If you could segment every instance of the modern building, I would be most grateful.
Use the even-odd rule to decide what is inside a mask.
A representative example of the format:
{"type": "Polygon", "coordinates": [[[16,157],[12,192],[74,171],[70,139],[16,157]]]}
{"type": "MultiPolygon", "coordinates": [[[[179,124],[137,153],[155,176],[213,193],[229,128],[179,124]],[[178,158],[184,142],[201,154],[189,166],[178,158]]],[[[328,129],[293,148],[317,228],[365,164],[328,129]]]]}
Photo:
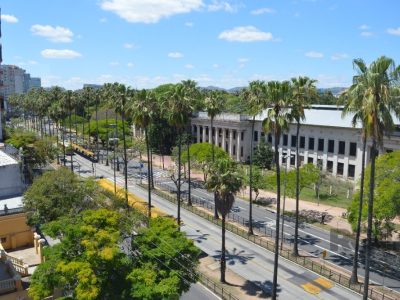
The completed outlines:
{"type": "Polygon", "coordinates": [[[41,86],[41,78],[37,77],[30,77],[28,90],[27,91],[33,88],[40,88],[41,86]]]}
{"type": "MultiPolygon", "coordinates": [[[[301,164],[310,163],[321,165],[323,170],[335,177],[339,177],[344,179],[357,180],[361,172],[362,150],[362,139],[360,126],[352,127],[351,115],[342,118],[342,108],[328,105],[314,105],[309,109],[305,110],[305,119],[301,124],[299,141],[296,138],[296,124],[290,124],[288,131],[283,133],[279,145],[280,161],[282,165],[283,156],[292,157],[286,161],[288,167],[294,167],[296,162],[295,151],[297,142],[299,142],[299,160],[301,164]]],[[[210,127],[210,119],[206,112],[200,112],[191,119],[191,129],[195,142],[213,142],[211,137],[213,134],[215,144],[229,153],[231,157],[238,161],[244,162],[249,161],[251,145],[251,116],[225,113],[215,117],[212,131],[210,127]]],[[[269,133],[264,133],[262,129],[262,121],[267,117],[267,110],[255,117],[255,130],[253,140],[254,149],[262,139],[274,146],[274,137],[269,133]]],[[[384,145],[380,152],[384,153],[400,149],[400,120],[395,118],[396,128],[390,137],[384,137],[384,145]]],[[[367,149],[366,162],[370,156],[371,142],[369,140],[367,149]]]]}

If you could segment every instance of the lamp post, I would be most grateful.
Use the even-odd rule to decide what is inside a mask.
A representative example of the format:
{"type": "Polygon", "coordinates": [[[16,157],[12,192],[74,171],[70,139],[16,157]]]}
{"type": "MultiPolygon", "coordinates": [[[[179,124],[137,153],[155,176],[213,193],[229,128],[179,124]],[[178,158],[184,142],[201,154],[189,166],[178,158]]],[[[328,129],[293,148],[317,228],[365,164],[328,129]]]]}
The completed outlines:
{"type": "Polygon", "coordinates": [[[109,156],[108,158],[109,152],[108,154],[109,148],[109,136],[108,115],[108,108],[106,111],[106,141],[107,139],[106,148],[106,166],[109,166],[109,156]]]}
{"type": "Polygon", "coordinates": [[[287,154],[282,157],[284,161],[285,165],[284,166],[284,179],[283,196],[283,200],[282,219],[282,223],[281,238],[280,249],[282,252],[283,246],[284,226],[285,219],[284,216],[285,211],[286,193],[287,174],[287,158],[289,158],[289,160],[295,156],[294,154],[290,154],[290,155],[287,154]]]}
{"type": "MultiPolygon", "coordinates": [[[[114,192],[116,195],[116,168],[115,164],[116,162],[115,151],[116,139],[114,136],[113,141],[113,167],[114,183],[114,192]]],[[[111,124],[109,125],[113,128],[115,128],[116,124],[111,124]]],[[[115,133],[113,131],[113,133],[115,137],[115,133]]]]}

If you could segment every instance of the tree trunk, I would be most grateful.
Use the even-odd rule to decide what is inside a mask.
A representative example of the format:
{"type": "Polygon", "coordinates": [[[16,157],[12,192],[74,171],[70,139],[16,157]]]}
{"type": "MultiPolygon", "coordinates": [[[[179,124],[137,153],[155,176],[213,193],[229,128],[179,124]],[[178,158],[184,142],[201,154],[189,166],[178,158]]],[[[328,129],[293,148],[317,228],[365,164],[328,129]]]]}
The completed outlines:
{"type": "Polygon", "coordinates": [[[96,109],[95,113],[96,123],[96,156],[98,161],[99,159],[99,132],[98,115],[98,98],[96,98],[96,105],[95,109],[96,109]]]}
{"type": "Polygon", "coordinates": [[[148,177],[147,175],[148,183],[148,217],[150,220],[151,216],[151,181],[150,176],[149,176],[151,171],[150,168],[150,153],[148,136],[147,127],[145,127],[145,134],[147,153],[147,167],[148,177]]]}
{"type": "Polygon", "coordinates": [[[177,194],[177,203],[178,207],[177,216],[178,228],[180,231],[180,226],[181,222],[180,218],[181,202],[181,159],[181,141],[182,135],[181,137],[181,133],[179,130],[178,143],[178,175],[177,194]]]}
{"type": "Polygon", "coordinates": [[[220,276],[220,280],[223,284],[224,283],[226,282],[225,278],[226,264],[226,256],[225,251],[226,253],[225,244],[225,214],[222,214],[222,240],[221,255],[221,259],[220,264],[221,264],[220,269],[221,273],[220,276]]]}
{"type": "MultiPolygon", "coordinates": [[[[215,156],[214,141],[214,137],[212,133],[213,123],[214,119],[215,118],[211,117],[211,127],[209,131],[209,136],[211,136],[212,146],[212,161],[214,164],[215,160],[215,156]]],[[[216,198],[216,194],[214,191],[214,219],[219,219],[218,210],[217,212],[216,198]]],[[[206,128],[202,129],[205,130],[205,129],[206,128]]]]}
{"type": "Polygon", "coordinates": [[[190,166],[191,168],[190,161],[190,153],[191,135],[190,131],[189,129],[189,133],[187,141],[187,151],[188,169],[188,205],[191,206],[192,206],[191,195],[191,171],[190,166]]]}
{"type": "Polygon", "coordinates": [[[48,116],[48,127],[50,138],[52,136],[51,132],[50,119],[48,116]]]}
{"type": "Polygon", "coordinates": [[[277,279],[278,271],[279,249],[279,240],[280,218],[280,176],[279,153],[278,149],[279,145],[280,135],[276,131],[275,136],[275,157],[276,175],[277,193],[276,204],[277,206],[275,232],[275,239],[274,268],[273,277],[272,292],[271,296],[272,300],[276,300],[277,296],[277,279]]]}
{"type": "Polygon", "coordinates": [[[85,145],[85,111],[84,107],[85,107],[83,104],[82,119],[82,138],[83,142],[82,140],[83,145],[85,145]]]}
{"type": "Polygon", "coordinates": [[[61,164],[60,163],[59,156],[59,137],[58,124],[58,120],[56,123],[56,135],[57,151],[57,165],[61,164]]]}
{"type": "Polygon", "coordinates": [[[63,125],[62,132],[63,148],[63,164],[65,168],[66,164],[66,156],[65,139],[65,131],[66,129],[65,120],[66,119],[63,113],[63,125]]]}
{"type": "Polygon", "coordinates": [[[124,107],[123,110],[121,114],[123,135],[123,146],[124,164],[124,172],[125,190],[125,200],[128,208],[129,208],[128,195],[128,184],[127,167],[128,163],[127,154],[126,144],[125,127],[125,116],[124,107]]]}
{"type": "Polygon", "coordinates": [[[77,109],[75,106],[75,113],[74,117],[75,125],[75,132],[76,130],[75,137],[75,142],[78,146],[78,131],[77,116],[77,109]]]}
{"type": "MultiPolygon", "coordinates": [[[[250,160],[249,179],[249,227],[248,232],[249,236],[254,234],[253,230],[252,213],[252,192],[253,186],[252,179],[253,181],[252,175],[253,157],[253,153],[254,133],[255,117],[254,115],[252,121],[251,134],[250,153],[250,160]]],[[[241,138],[238,135],[237,138],[241,138]]]]}
{"type": "MultiPolygon", "coordinates": [[[[72,121],[71,116],[72,112],[71,103],[70,104],[71,99],[69,99],[69,135],[70,151],[72,147],[72,130],[71,125],[72,127],[72,121]]],[[[70,165],[71,171],[72,173],[73,171],[73,149],[70,153],[70,159],[71,167],[70,165]]]]}
{"type": "Polygon", "coordinates": [[[154,189],[154,184],[153,169],[153,161],[152,152],[153,154],[151,147],[150,150],[150,174],[151,184],[151,188],[154,189]]]}
{"type": "Polygon", "coordinates": [[[363,150],[362,154],[361,173],[360,184],[359,207],[356,234],[356,240],[354,253],[352,273],[350,280],[350,284],[354,284],[358,283],[358,263],[359,247],[361,228],[362,210],[363,206],[364,188],[365,166],[366,141],[366,134],[364,131],[363,142],[363,150]]]}
{"type": "Polygon", "coordinates": [[[373,212],[373,206],[375,178],[375,164],[377,148],[376,138],[374,137],[372,141],[371,155],[370,180],[369,192],[368,203],[368,210],[367,233],[367,242],[365,260],[365,268],[364,287],[363,300],[368,300],[369,275],[371,247],[373,212]]]}
{"type": "Polygon", "coordinates": [[[106,140],[107,138],[106,145],[106,166],[110,165],[109,164],[109,136],[108,119],[108,110],[106,110],[106,140]]]}
{"type": "Polygon", "coordinates": [[[298,120],[296,130],[296,183],[296,199],[295,220],[295,225],[294,242],[294,246],[292,254],[295,256],[299,256],[298,247],[298,243],[299,211],[299,207],[300,179],[299,177],[300,173],[299,144],[299,139],[300,123],[298,120]]]}
{"type": "MultiPolygon", "coordinates": [[[[115,115],[116,113],[115,117],[116,123],[116,130],[117,140],[119,143],[118,127],[118,115],[116,111],[115,115]]],[[[119,162],[119,157],[118,154],[116,158],[117,162],[116,171],[120,172],[118,171],[120,171],[119,162]]]]}

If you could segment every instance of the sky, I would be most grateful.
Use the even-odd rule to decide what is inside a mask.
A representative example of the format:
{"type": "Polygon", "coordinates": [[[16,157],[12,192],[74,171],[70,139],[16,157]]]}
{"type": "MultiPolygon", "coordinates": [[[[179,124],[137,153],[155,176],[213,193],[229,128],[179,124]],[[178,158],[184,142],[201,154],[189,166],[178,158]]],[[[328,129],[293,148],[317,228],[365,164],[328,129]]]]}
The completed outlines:
{"type": "Polygon", "coordinates": [[[3,64],[14,64],[23,68],[34,77],[41,77],[43,87],[57,85],[70,89],[80,89],[84,83],[102,84],[109,82],[120,82],[135,88],[152,88],[164,83],[174,83],[186,79],[196,80],[200,86],[215,86],[230,88],[247,85],[251,80],[285,80],[297,76],[306,76],[318,80],[317,87],[345,87],[350,85],[354,74],[352,59],[361,58],[368,64],[383,54],[400,63],[400,0],[392,0],[196,0],[0,0],[2,27],[3,64]]]}

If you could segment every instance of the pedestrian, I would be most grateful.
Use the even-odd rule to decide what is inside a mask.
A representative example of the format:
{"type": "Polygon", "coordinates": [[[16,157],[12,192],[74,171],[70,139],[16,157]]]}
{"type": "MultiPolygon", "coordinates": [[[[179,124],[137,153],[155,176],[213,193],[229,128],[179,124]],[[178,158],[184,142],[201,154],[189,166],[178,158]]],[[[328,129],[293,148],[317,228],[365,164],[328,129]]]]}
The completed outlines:
{"type": "Polygon", "coordinates": [[[321,224],[324,224],[325,220],[325,216],[326,216],[324,212],[321,216],[321,224]]]}
{"type": "Polygon", "coordinates": [[[8,209],[7,204],[4,204],[4,212],[6,216],[8,213],[8,209]]]}

